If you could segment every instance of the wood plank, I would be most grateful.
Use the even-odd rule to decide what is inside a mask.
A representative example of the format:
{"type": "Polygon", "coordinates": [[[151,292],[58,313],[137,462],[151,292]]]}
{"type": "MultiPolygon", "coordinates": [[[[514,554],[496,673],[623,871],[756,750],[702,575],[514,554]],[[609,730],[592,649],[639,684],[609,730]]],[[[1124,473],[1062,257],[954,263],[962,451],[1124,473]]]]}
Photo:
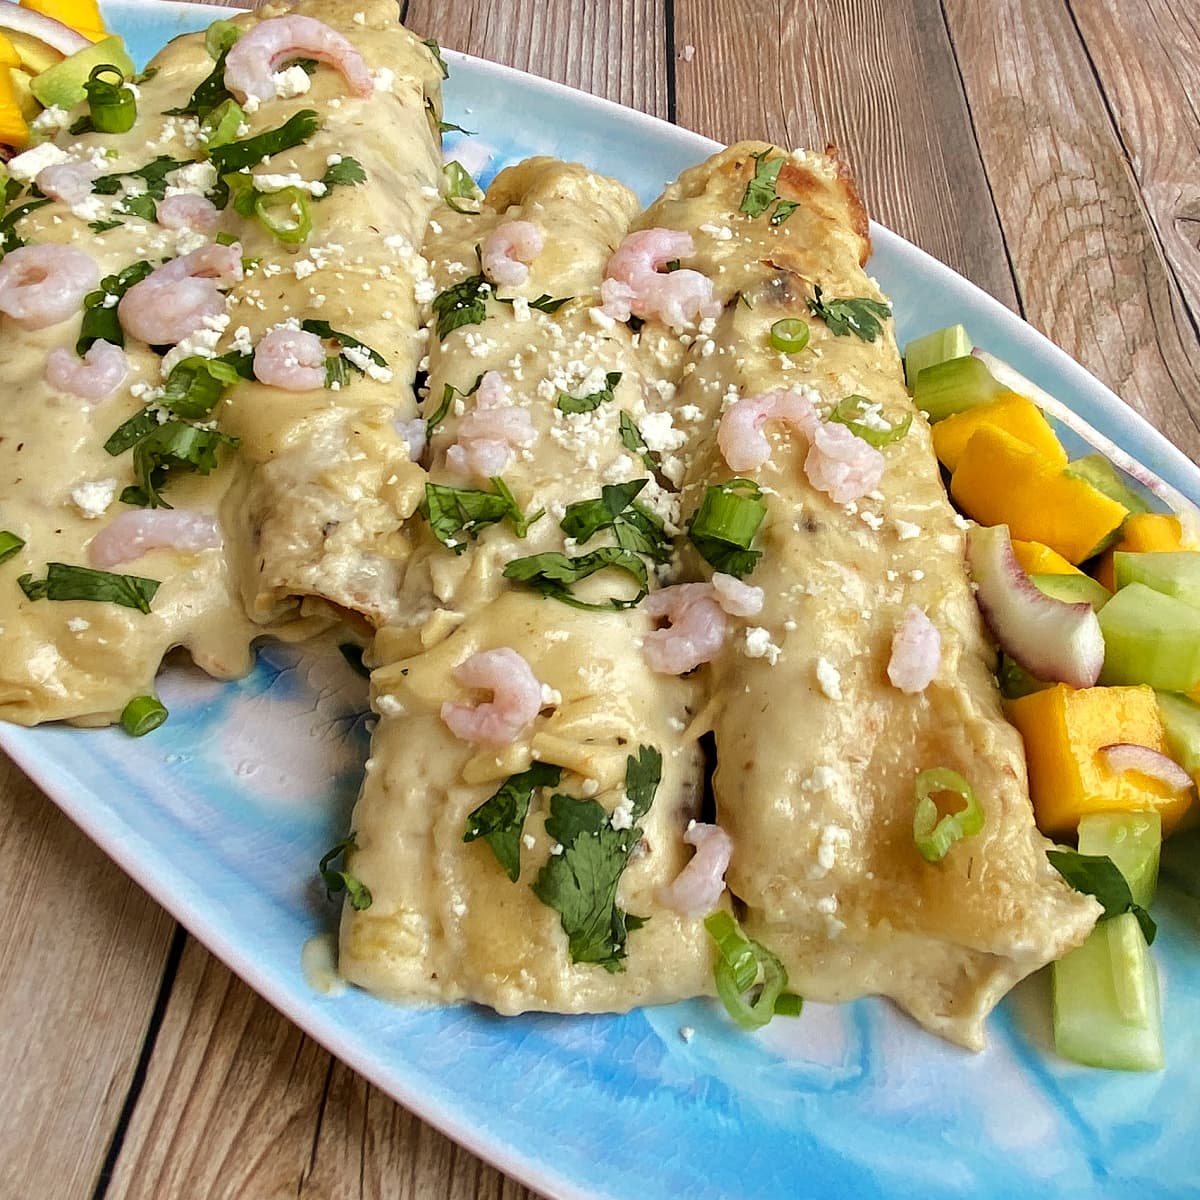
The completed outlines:
{"type": "MultiPolygon", "coordinates": [[[[1028,319],[1106,383],[1189,454],[1200,452],[1200,344],[1142,205],[1137,186],[1064,0],[1000,0],[984,7],[971,0],[946,0],[946,11],[980,145],[1028,319]]],[[[1122,15],[1126,40],[1133,37],[1136,26],[1122,15]]]]}
{"type": "Polygon", "coordinates": [[[1179,285],[1194,324],[1200,321],[1200,164],[1200,6],[1153,0],[1126,0],[1119,16],[1106,5],[1076,3],[1071,6],[1090,60],[1105,93],[1164,256],[1179,285]]]}
{"type": "Polygon", "coordinates": [[[864,0],[851,4],[822,0],[797,5],[788,0],[749,0],[734,7],[716,0],[677,0],[675,6],[676,118],[681,125],[725,142],[757,137],[790,147],[836,144],[852,165],[871,215],[943,261],[1013,308],[1016,298],[1000,232],[938,0],[864,0]]]}
{"type": "Polygon", "coordinates": [[[498,6],[471,0],[409,0],[405,13],[406,24],[422,36],[434,36],[449,47],[561,82],[656,116],[667,117],[667,56],[664,48],[665,0],[602,0],[584,5],[568,0],[518,0],[498,6]]]}
{"type": "Polygon", "coordinates": [[[188,940],[142,1088],[106,1195],[124,1200],[188,1200],[355,1197],[361,1200],[472,1200],[527,1200],[534,1195],[487,1166],[382,1095],[290,1024],[194,940],[188,940]]]}
{"type": "Polygon", "coordinates": [[[72,1197],[89,1195],[116,1128],[155,1002],[174,926],[172,921],[58,810],[4,755],[0,752],[0,908],[6,915],[0,930],[0,1075],[6,1080],[4,1120],[0,1122],[0,1154],[10,1195],[72,1197]]]}

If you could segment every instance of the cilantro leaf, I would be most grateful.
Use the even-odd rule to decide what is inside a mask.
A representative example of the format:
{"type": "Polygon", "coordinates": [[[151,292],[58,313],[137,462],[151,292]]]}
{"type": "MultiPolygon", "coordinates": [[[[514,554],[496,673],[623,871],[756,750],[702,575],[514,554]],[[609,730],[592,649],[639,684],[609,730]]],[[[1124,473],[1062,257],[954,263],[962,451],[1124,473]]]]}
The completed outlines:
{"type": "Polygon", "coordinates": [[[310,109],[304,109],[296,113],[281,126],[238,141],[234,141],[210,150],[210,159],[221,176],[253,166],[262,159],[292,148],[307,141],[321,126],[317,111],[310,109]]]}
{"type": "Polygon", "coordinates": [[[436,335],[440,341],[454,330],[467,325],[482,323],[486,318],[486,300],[492,292],[492,286],[481,273],[467,278],[441,292],[433,299],[431,307],[437,318],[436,335]]]}
{"type": "Polygon", "coordinates": [[[847,336],[851,334],[866,342],[873,342],[882,332],[881,321],[892,317],[891,309],[887,304],[870,298],[843,298],[823,301],[821,286],[814,286],[814,297],[808,300],[808,307],[812,314],[823,320],[835,336],[847,336]]]}
{"type": "Polygon", "coordinates": [[[35,198],[6,212],[0,219],[0,259],[11,250],[24,246],[24,241],[17,233],[15,227],[17,221],[52,201],[48,198],[35,198]]]}
{"type": "Polygon", "coordinates": [[[136,485],[125,489],[120,496],[121,502],[139,507],[164,508],[172,507],[161,494],[172,475],[184,471],[194,471],[208,475],[218,466],[217,450],[223,445],[235,448],[240,444],[239,439],[224,434],[217,430],[197,426],[178,419],[171,419],[158,426],[133,447],[133,463],[136,485]]]}
{"type": "Polygon", "coordinates": [[[232,98],[224,83],[225,62],[229,47],[220,51],[212,71],[200,82],[184,105],[166,110],[166,115],[183,116],[194,116],[201,121],[225,101],[232,98]]]}
{"type": "Polygon", "coordinates": [[[770,225],[777,227],[785,222],[799,206],[798,202],[780,200],[776,206],[770,219],[770,225]]]}
{"type": "Polygon", "coordinates": [[[656,747],[641,745],[636,756],[628,755],[625,779],[625,791],[632,804],[632,819],[636,822],[649,811],[661,779],[663,762],[661,753],[656,747]]]}
{"type": "Polygon", "coordinates": [[[329,165],[319,181],[325,186],[326,192],[319,198],[324,199],[338,186],[356,186],[365,182],[367,177],[366,172],[361,163],[350,155],[342,158],[340,162],[329,165]]]}
{"type": "Polygon", "coordinates": [[[560,767],[536,762],[529,770],[509,777],[495,793],[469,814],[462,841],[471,842],[481,837],[486,840],[511,881],[517,882],[520,871],[520,841],[525,821],[534,791],[540,788],[558,786],[562,772],[560,767]]]}
{"type": "Polygon", "coordinates": [[[631,552],[645,554],[659,562],[669,561],[672,548],[671,540],[665,536],[662,519],[649,510],[634,503],[634,499],[648,483],[647,478],[602,487],[601,498],[575,502],[567,506],[559,528],[579,543],[584,543],[601,530],[611,528],[620,547],[631,552]]]}
{"type": "Polygon", "coordinates": [[[455,395],[465,399],[474,394],[481,384],[484,373],[480,373],[467,391],[461,391],[449,383],[444,384],[442,399],[437,409],[426,421],[426,432],[427,438],[431,437],[434,431],[442,422],[448,414],[455,395]]]}
{"type": "Polygon", "coordinates": [[[777,199],[776,186],[778,176],[784,161],[783,157],[768,159],[769,149],[752,156],[755,162],[754,174],[747,186],[740,207],[740,211],[753,218],[761,215],[777,199]]]}
{"type": "Polygon", "coordinates": [[[426,46],[440,70],[443,79],[449,78],[449,70],[441,51],[440,45],[436,39],[432,38],[422,39],[422,44],[426,46]]]}
{"type": "MultiPolygon", "coordinates": [[[[377,351],[351,335],[335,329],[326,320],[304,319],[301,323],[301,330],[314,334],[323,339],[337,342],[340,347],[362,351],[376,367],[387,368],[387,360],[377,351]]],[[[350,369],[364,375],[365,367],[340,353],[326,357],[326,370],[325,387],[344,386],[350,379],[350,369]]]]}
{"type": "Polygon", "coordinates": [[[612,401],[614,397],[614,390],[622,378],[622,372],[608,372],[605,376],[605,387],[595,392],[579,397],[575,397],[565,393],[559,393],[556,403],[557,409],[568,414],[578,414],[594,411],[603,403],[612,401]]]}
{"type": "Polygon", "coordinates": [[[523,516],[510,490],[501,477],[494,477],[491,481],[495,490],[491,492],[473,489],[464,489],[428,482],[425,486],[425,499],[420,509],[438,540],[459,555],[466,549],[466,539],[475,540],[481,529],[508,519],[519,539],[525,537],[529,526],[545,514],[542,510],[528,517],[523,516]]]}
{"type": "Polygon", "coordinates": [[[332,899],[335,893],[345,890],[352,908],[358,911],[363,911],[371,906],[373,898],[369,889],[345,868],[345,854],[357,848],[354,832],[331,848],[320,860],[318,871],[327,889],[327,898],[332,899]],[[343,869],[336,869],[330,865],[339,857],[343,857],[343,869]]]}
{"type": "Polygon", "coordinates": [[[646,442],[639,428],[626,411],[622,410],[619,421],[619,430],[622,443],[626,448],[640,457],[644,465],[652,471],[660,468],[660,457],[654,452],[650,451],[646,442]]]}
{"type": "MultiPolygon", "coordinates": [[[[101,176],[94,181],[92,186],[95,193],[102,195],[116,195],[120,190],[125,180],[133,178],[140,179],[145,185],[146,190],[144,194],[155,200],[164,199],[167,184],[166,176],[175,171],[191,165],[191,160],[176,160],[161,154],[141,167],[101,176]]],[[[131,197],[122,203],[127,207],[135,197],[131,197]]]]}
{"type": "MultiPolygon", "coordinates": [[[[548,293],[543,293],[536,298],[527,302],[529,308],[534,309],[550,314],[557,312],[560,308],[571,301],[575,297],[553,297],[548,293]]],[[[515,298],[507,298],[495,297],[497,302],[510,305],[515,304],[515,298]]]]}
{"type": "Polygon", "coordinates": [[[546,552],[510,561],[504,569],[504,576],[517,582],[524,583],[545,596],[579,609],[595,611],[614,611],[634,607],[648,594],[649,583],[647,568],[637,554],[619,547],[602,547],[585,555],[572,558],[558,552],[546,552]],[[632,575],[639,585],[639,592],[631,599],[610,598],[597,602],[586,602],[575,597],[569,587],[608,567],[616,567],[632,575]]]}
{"type": "Polygon", "coordinates": [[[1074,890],[1096,897],[1104,909],[1101,921],[1130,912],[1134,913],[1147,944],[1152,946],[1156,935],[1156,924],[1145,909],[1134,902],[1128,883],[1118,868],[1108,856],[1084,855],[1072,850],[1049,850],[1046,857],[1074,890]]]}
{"type": "Polygon", "coordinates": [[[88,223],[88,228],[93,232],[98,234],[107,232],[125,223],[119,218],[92,221],[88,223]]]}
{"type": "Polygon", "coordinates": [[[151,603],[160,585],[159,581],[137,576],[117,574],[80,566],[52,562],[47,565],[47,577],[39,580],[28,574],[19,577],[18,583],[29,600],[71,601],[75,600],[108,602],[150,613],[151,603]]]}
{"type": "Polygon", "coordinates": [[[140,261],[127,266],[120,273],[102,278],[98,288],[84,297],[83,316],[76,346],[76,353],[82,357],[95,341],[104,340],[120,347],[124,347],[124,333],[117,315],[117,303],[132,286],[147,277],[154,270],[149,262],[140,261]]]}

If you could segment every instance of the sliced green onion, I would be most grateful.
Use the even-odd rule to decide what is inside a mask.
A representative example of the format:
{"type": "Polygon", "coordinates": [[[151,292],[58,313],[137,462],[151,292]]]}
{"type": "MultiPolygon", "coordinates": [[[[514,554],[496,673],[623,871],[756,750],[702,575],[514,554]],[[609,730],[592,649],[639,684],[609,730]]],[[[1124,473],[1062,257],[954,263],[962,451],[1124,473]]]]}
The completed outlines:
{"type": "Polygon", "coordinates": [[[923,771],[917,777],[915,786],[916,802],[913,831],[916,848],[928,862],[940,862],[952,845],[961,839],[979,834],[984,824],[984,812],[970,784],[959,773],[947,768],[939,767],[923,771]],[[941,792],[955,793],[963,800],[963,806],[960,811],[939,817],[938,807],[932,796],[941,792]]]}
{"type": "Polygon", "coordinates": [[[143,695],[130,700],[121,713],[120,724],[127,734],[134,737],[144,736],[163,724],[168,716],[168,711],[156,697],[151,695],[143,695]]]}
{"type": "Polygon", "coordinates": [[[751,480],[736,478],[717,485],[709,487],[692,523],[691,532],[693,538],[711,538],[743,548],[749,548],[766,512],[766,506],[761,500],[761,490],[751,480]]]}
{"type": "Polygon", "coordinates": [[[774,323],[770,330],[770,341],[773,348],[783,353],[792,354],[800,352],[808,345],[810,333],[808,322],[798,318],[785,318],[774,323]]]}
{"type": "Polygon", "coordinates": [[[840,401],[830,414],[829,420],[846,426],[850,431],[873,447],[880,448],[901,440],[907,435],[912,423],[912,414],[908,412],[899,424],[883,429],[879,429],[861,420],[867,410],[873,403],[869,398],[858,394],[853,394],[840,401]]]}
{"type": "Polygon", "coordinates": [[[7,530],[0,530],[0,564],[15,556],[26,544],[24,540],[14,533],[7,530]]]}
{"type": "Polygon", "coordinates": [[[92,126],[98,132],[115,134],[128,132],[134,125],[137,115],[137,105],[134,92],[126,86],[124,76],[118,68],[110,64],[101,64],[93,68],[84,86],[90,111],[92,126]],[[116,78],[114,82],[105,76],[116,78]]]}
{"type": "Polygon", "coordinates": [[[718,993],[729,1014],[738,1025],[749,1030],[763,1028],[775,1014],[798,1015],[804,1003],[800,997],[787,991],[787,972],[778,957],[754,940],[745,937],[733,916],[725,911],[716,911],[705,918],[704,924],[717,947],[718,955],[714,970],[714,977],[718,993]]]}
{"type": "Polygon", "coordinates": [[[445,197],[448,207],[465,215],[477,215],[483,198],[483,193],[467,170],[457,161],[451,161],[444,166],[443,170],[446,181],[445,197]],[[466,200],[471,202],[472,207],[459,207],[454,200],[466,200]]]}
{"type": "Polygon", "coordinates": [[[222,55],[226,53],[241,36],[241,31],[232,20],[220,19],[213,22],[206,31],[204,40],[207,53],[214,61],[220,59],[222,55]]]}
{"type": "Polygon", "coordinates": [[[286,245],[297,245],[307,239],[313,228],[308,192],[296,187],[288,187],[277,192],[257,195],[254,207],[255,217],[277,240],[286,245]]]}
{"type": "Polygon", "coordinates": [[[245,120],[245,113],[239,104],[231,98],[224,101],[209,113],[202,123],[201,134],[208,148],[220,147],[232,143],[238,136],[238,132],[245,120]]]}

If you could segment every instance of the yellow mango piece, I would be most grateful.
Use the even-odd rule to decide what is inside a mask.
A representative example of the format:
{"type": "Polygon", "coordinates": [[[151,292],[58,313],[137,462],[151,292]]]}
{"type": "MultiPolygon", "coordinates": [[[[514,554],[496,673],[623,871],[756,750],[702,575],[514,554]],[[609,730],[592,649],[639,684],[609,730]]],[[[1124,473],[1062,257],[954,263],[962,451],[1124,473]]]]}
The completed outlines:
{"type": "Polygon", "coordinates": [[[21,111],[17,92],[10,76],[11,67],[0,70],[0,144],[7,145],[17,149],[24,148],[29,136],[29,127],[21,111]]]}
{"type": "Polygon", "coordinates": [[[1136,513],[1129,516],[1122,527],[1120,540],[1101,557],[1093,573],[1095,578],[1111,591],[1116,591],[1113,554],[1117,551],[1148,552],[1170,552],[1191,549],[1191,545],[1185,545],[1179,519],[1175,515],[1156,513],[1136,513]]]}
{"type": "Polygon", "coordinates": [[[1013,540],[1012,545],[1015,557],[1022,568],[1027,574],[1085,574],[1055,551],[1040,543],[1027,541],[1013,540]]]}
{"type": "Polygon", "coordinates": [[[967,515],[983,525],[1007,524],[1013,539],[1041,542],[1075,565],[1090,557],[1121,524],[1128,511],[1083,480],[1064,474],[1061,465],[1047,463],[1039,452],[1008,433],[991,425],[982,425],[967,441],[951,479],[951,495],[967,515]]]}
{"type": "Polygon", "coordinates": [[[932,426],[933,444],[937,458],[953,473],[968,440],[981,427],[990,426],[1003,430],[1039,452],[1047,464],[1062,467],[1067,465],[1067,455],[1040,409],[1029,399],[1009,391],[996,400],[975,406],[946,418],[932,426]]]}
{"type": "Polygon", "coordinates": [[[25,120],[30,122],[43,111],[43,107],[32,93],[31,88],[32,77],[24,69],[15,67],[8,67],[0,70],[7,71],[14,90],[18,107],[25,120]]]}
{"type": "Polygon", "coordinates": [[[21,62],[20,58],[10,39],[0,32],[0,66],[11,67],[19,67],[21,62]]]}
{"type": "Polygon", "coordinates": [[[54,19],[74,29],[94,42],[110,35],[106,28],[96,0],[20,0],[20,6],[54,19]]]}
{"type": "Polygon", "coordinates": [[[1135,771],[1112,772],[1098,753],[1102,747],[1119,743],[1143,745],[1166,754],[1168,749],[1154,691],[1148,687],[1097,687],[1078,690],[1061,684],[1006,703],[1007,714],[1024,738],[1031,794],[1037,825],[1049,837],[1070,837],[1083,816],[1091,813],[1117,811],[1159,811],[1165,836],[1173,830],[1192,804],[1193,793],[1175,794],[1166,784],[1135,771]]]}
{"type": "Polygon", "coordinates": [[[16,52],[22,66],[30,73],[37,74],[63,60],[65,56],[59,51],[31,35],[14,30],[6,31],[6,36],[16,52]]]}

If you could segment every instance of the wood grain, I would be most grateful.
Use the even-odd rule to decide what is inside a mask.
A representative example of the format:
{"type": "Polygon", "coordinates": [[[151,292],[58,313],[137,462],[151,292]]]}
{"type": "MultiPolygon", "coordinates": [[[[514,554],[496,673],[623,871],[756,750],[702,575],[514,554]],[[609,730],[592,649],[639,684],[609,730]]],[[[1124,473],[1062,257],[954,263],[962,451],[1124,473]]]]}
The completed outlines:
{"type": "Polygon", "coordinates": [[[835,142],[853,167],[871,215],[948,264],[1012,308],[1017,303],[1004,248],[938,0],[820,0],[799,4],[786,0],[749,0],[733,7],[718,0],[676,0],[675,19],[677,120],[680,124],[727,143],[752,136],[787,146],[821,147],[835,142]]]}
{"type": "Polygon", "coordinates": [[[1136,182],[1064,0],[1001,0],[984,7],[971,0],[945,0],[948,20],[962,68],[966,92],[1027,318],[1106,383],[1189,454],[1200,452],[1200,344],[1146,215],[1136,182]]]}
{"type": "Polygon", "coordinates": [[[1200,5],[1187,5],[1159,0],[1126,0],[1119,17],[1108,5],[1075,2],[1071,5],[1076,25],[1082,31],[1089,59],[1103,89],[1161,249],[1181,289],[1193,323],[1200,322],[1200,5]]]}
{"type": "Polygon", "coordinates": [[[103,1163],[132,1078],[157,995],[173,927],[171,920],[46,799],[6,756],[0,753],[0,906],[6,917],[0,928],[0,1075],[6,1080],[0,1149],[5,1178],[19,1188],[10,1195],[67,1197],[88,1196],[103,1163]]]}
{"type": "Polygon", "coordinates": [[[482,1163],[368,1085],[284,1019],[194,940],[188,940],[140,1095],[106,1195],[124,1200],[274,1200],[277,1196],[317,1200],[465,1200],[527,1200],[532,1194],[482,1163]]]}

